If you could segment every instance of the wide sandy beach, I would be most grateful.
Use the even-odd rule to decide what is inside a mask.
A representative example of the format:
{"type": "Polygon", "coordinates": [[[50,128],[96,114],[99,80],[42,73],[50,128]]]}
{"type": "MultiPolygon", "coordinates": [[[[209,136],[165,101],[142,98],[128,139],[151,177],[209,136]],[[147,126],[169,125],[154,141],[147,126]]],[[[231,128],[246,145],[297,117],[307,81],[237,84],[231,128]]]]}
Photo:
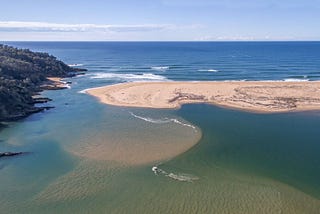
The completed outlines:
{"type": "Polygon", "coordinates": [[[143,82],[125,83],[85,90],[87,93],[96,97],[103,103],[111,105],[131,107],[160,108],[179,108],[182,104],[191,103],[206,103],[249,111],[270,113],[275,112],[320,110],[320,81],[308,82],[264,82],[258,81],[254,82],[234,81],[225,82],[143,82]]]}

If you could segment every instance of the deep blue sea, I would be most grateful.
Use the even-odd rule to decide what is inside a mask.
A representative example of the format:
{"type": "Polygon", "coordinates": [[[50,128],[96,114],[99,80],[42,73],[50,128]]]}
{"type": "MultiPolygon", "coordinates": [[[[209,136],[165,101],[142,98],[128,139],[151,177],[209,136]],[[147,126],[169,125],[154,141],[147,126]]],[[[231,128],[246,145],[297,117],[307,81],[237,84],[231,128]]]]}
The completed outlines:
{"type": "Polygon", "coordinates": [[[112,213],[203,213],[254,214],[259,213],[320,214],[320,145],[319,137],[320,111],[273,114],[261,114],[245,112],[202,104],[185,105],[180,109],[169,110],[119,107],[102,104],[95,98],[83,93],[84,89],[125,82],[140,81],[203,81],[214,80],[219,81],[234,80],[313,81],[320,80],[320,42],[3,42],[7,45],[50,53],[71,66],[87,68],[86,74],[66,79],[72,82],[69,89],[54,91],[45,91],[41,94],[54,100],[46,104],[56,108],[33,115],[20,121],[9,123],[7,128],[0,130],[0,151],[25,151],[30,153],[17,157],[0,159],[0,213],[112,213]],[[156,166],[161,170],[157,175],[151,169],[156,166]]]}
{"type": "Polygon", "coordinates": [[[69,64],[80,64],[89,69],[92,78],[99,78],[104,81],[164,80],[162,79],[179,80],[286,80],[298,80],[303,81],[320,79],[320,42],[6,42],[6,44],[12,45],[23,48],[29,48],[35,51],[49,52],[69,64]]]}

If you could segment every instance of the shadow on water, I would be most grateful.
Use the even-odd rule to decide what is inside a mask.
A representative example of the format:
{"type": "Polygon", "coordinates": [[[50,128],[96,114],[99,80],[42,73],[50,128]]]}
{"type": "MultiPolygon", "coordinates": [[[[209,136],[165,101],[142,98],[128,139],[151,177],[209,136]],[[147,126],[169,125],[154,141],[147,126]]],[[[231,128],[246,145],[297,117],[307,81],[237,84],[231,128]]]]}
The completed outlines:
{"type": "MultiPolygon", "coordinates": [[[[318,135],[320,124],[320,114],[316,112],[302,113],[268,114],[258,114],[243,112],[201,104],[186,105],[181,108],[178,113],[187,120],[200,127],[203,132],[203,136],[199,144],[188,152],[182,155],[183,159],[196,160],[207,165],[217,166],[227,169],[270,178],[290,185],[298,189],[319,199],[320,197],[320,147],[318,135]]],[[[196,167],[202,167],[200,164],[196,167]]]]}
{"type": "Polygon", "coordinates": [[[1,122],[0,123],[0,132],[4,129],[8,127],[8,125],[1,122]]]}

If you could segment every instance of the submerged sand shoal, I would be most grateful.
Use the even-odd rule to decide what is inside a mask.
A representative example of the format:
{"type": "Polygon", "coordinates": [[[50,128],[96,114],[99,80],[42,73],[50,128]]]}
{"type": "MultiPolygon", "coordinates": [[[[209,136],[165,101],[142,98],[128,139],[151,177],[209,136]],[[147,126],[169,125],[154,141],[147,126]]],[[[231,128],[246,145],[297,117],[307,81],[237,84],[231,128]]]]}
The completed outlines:
{"type": "Polygon", "coordinates": [[[191,103],[206,103],[250,111],[263,112],[280,112],[295,111],[320,110],[320,81],[304,82],[284,82],[276,81],[272,82],[252,81],[232,81],[218,82],[214,81],[208,82],[178,82],[142,82],[124,83],[85,90],[87,93],[96,97],[102,102],[111,105],[131,107],[160,108],[179,108],[182,104],[191,103]]]}

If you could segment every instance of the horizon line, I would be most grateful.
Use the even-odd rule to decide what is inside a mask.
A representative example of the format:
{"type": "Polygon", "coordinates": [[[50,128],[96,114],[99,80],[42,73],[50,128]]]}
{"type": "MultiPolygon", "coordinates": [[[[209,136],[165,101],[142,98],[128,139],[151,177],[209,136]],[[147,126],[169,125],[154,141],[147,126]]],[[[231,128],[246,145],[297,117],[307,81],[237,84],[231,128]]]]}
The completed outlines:
{"type": "Polygon", "coordinates": [[[127,43],[134,42],[146,42],[144,43],[153,42],[164,42],[162,43],[169,42],[204,42],[202,43],[211,42],[320,42],[320,40],[205,40],[207,41],[201,40],[165,40],[167,41],[161,40],[81,40],[77,41],[73,40],[2,40],[4,41],[0,41],[0,43],[5,42],[75,42],[73,43],[80,42],[129,42],[127,43]]]}

